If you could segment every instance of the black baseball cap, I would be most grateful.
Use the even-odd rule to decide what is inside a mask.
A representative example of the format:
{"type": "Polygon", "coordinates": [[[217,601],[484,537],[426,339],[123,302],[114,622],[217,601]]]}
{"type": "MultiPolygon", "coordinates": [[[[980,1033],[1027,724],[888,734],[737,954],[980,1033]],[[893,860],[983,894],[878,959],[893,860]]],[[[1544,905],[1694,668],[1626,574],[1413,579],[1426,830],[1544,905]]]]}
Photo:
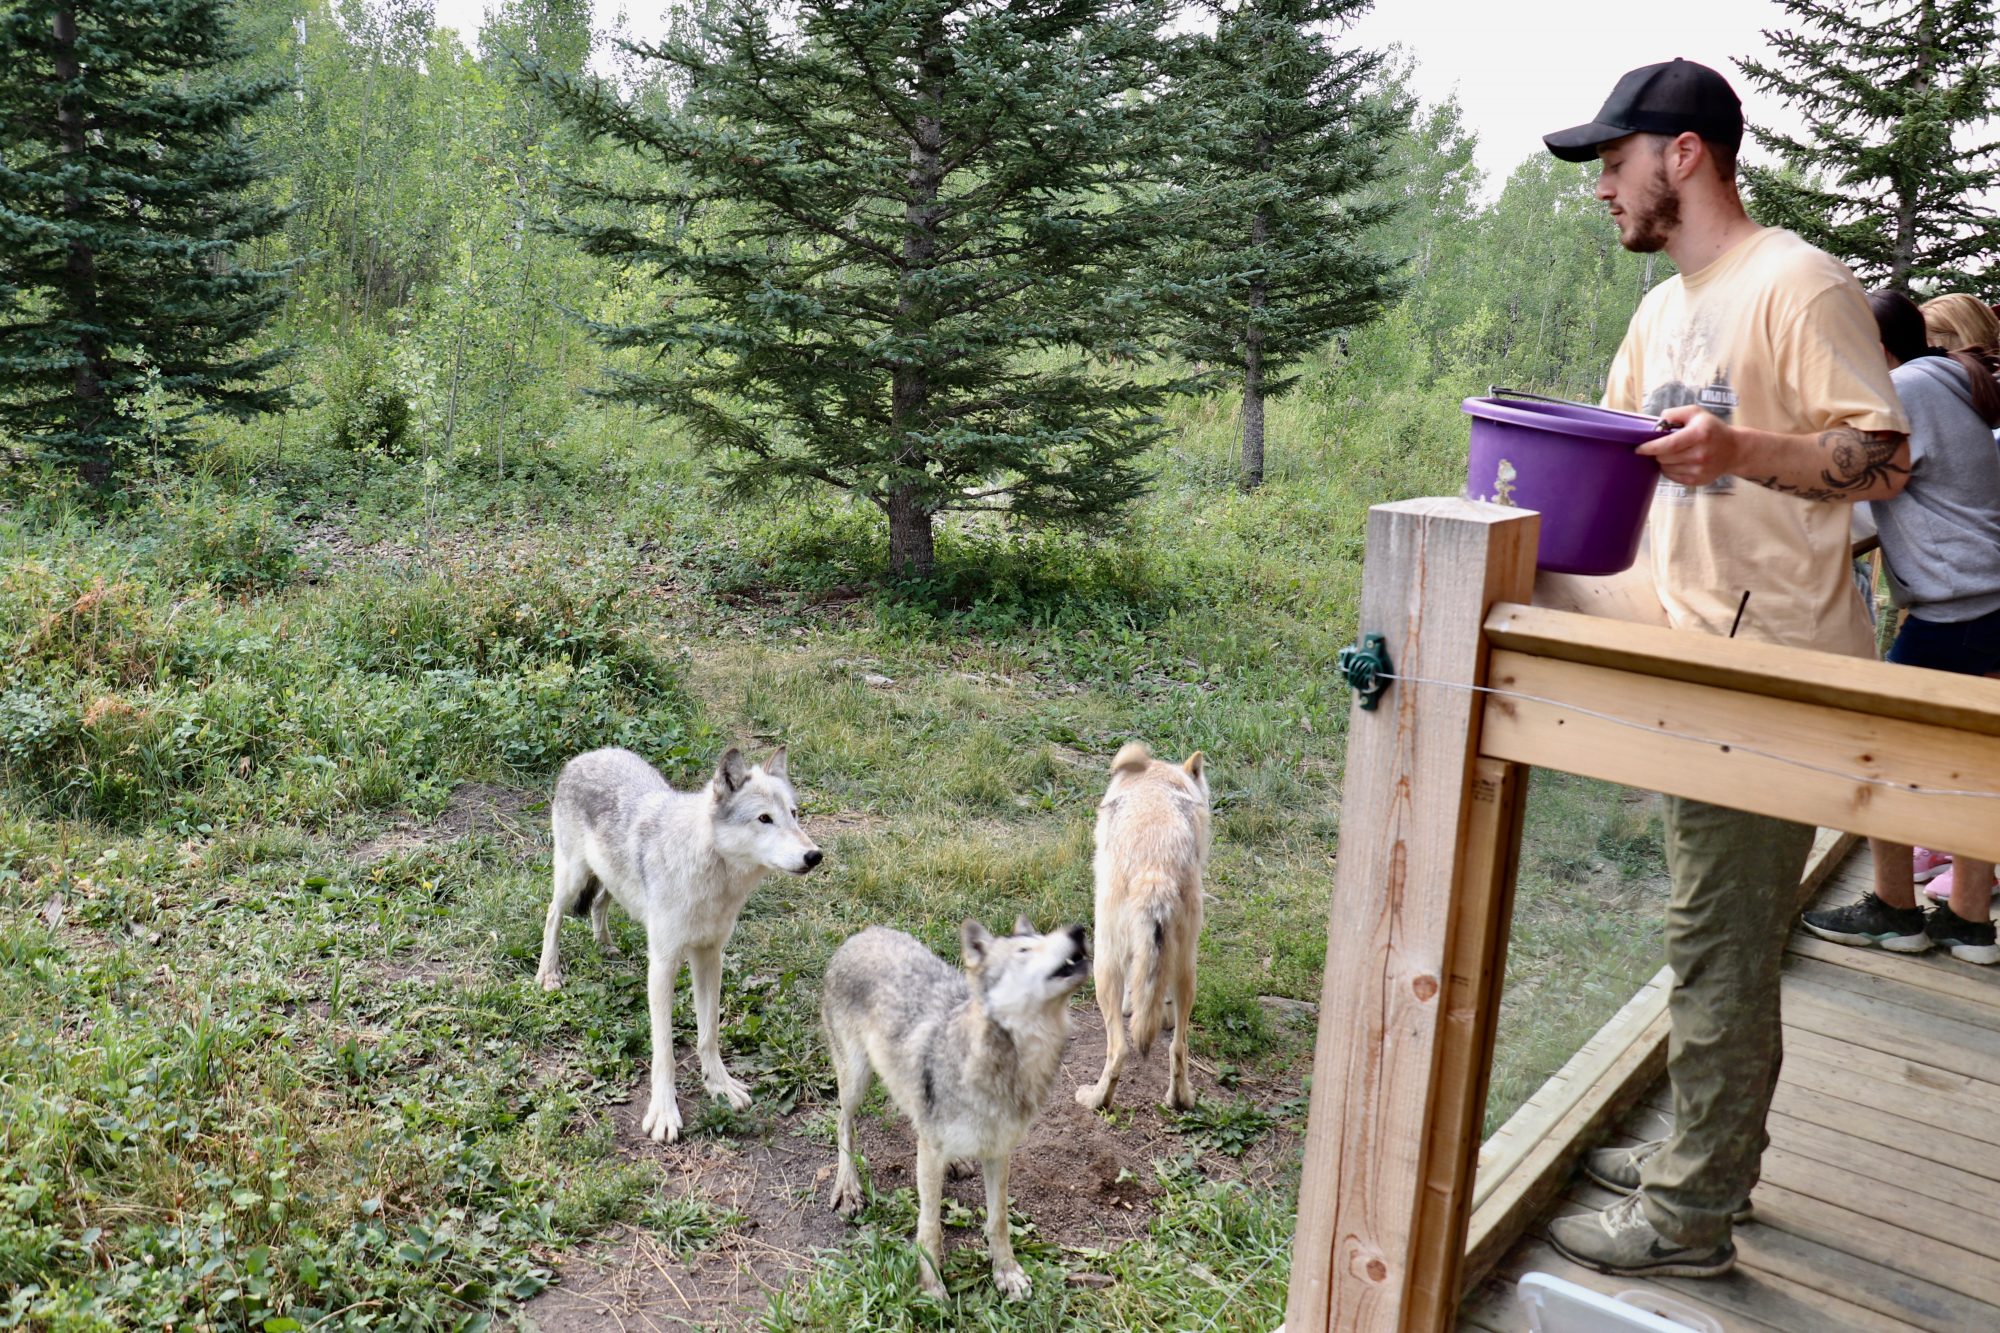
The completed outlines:
{"type": "Polygon", "coordinates": [[[1740,146],[1744,128],[1740,100],[1722,75],[1703,65],[1678,58],[1630,71],[1621,77],[1594,121],[1544,136],[1544,143],[1557,158],[1574,162],[1592,161],[1600,144],[1635,133],[1677,134],[1692,131],[1705,140],[1735,149],[1740,146]]]}

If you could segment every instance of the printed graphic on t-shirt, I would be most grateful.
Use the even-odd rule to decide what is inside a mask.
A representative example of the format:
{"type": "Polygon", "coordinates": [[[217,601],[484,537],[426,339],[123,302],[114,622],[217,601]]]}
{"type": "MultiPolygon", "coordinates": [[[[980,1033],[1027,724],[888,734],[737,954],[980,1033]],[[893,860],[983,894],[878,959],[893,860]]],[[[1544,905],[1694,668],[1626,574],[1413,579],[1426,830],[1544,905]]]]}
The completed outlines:
{"type": "MultiPolygon", "coordinates": [[[[1690,322],[1672,342],[1672,353],[1667,364],[1659,368],[1669,378],[1648,390],[1642,409],[1647,415],[1656,415],[1676,406],[1698,405],[1728,423],[1734,416],[1739,399],[1720,356],[1715,352],[1712,330],[1705,322],[1690,322]]],[[[1662,478],[1657,486],[1657,498],[1671,505],[1692,504],[1696,489],[1662,478]]],[[[1733,494],[1738,479],[1726,473],[1700,489],[1713,496],[1724,497],[1733,494]]]]}

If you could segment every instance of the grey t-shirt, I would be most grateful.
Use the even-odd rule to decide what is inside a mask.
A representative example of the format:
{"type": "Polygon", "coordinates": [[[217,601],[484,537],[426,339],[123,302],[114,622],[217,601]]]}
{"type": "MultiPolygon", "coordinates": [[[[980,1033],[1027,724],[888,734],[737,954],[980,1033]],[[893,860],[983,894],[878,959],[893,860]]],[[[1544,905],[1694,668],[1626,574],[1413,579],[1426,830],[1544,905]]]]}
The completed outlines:
{"type": "Polygon", "coordinates": [[[1891,376],[1911,423],[1912,472],[1905,490],[1893,499],[1871,505],[1889,571],[1892,597],[1922,620],[1948,623],[1963,622],[2000,610],[2000,450],[1989,427],[1972,408],[1970,386],[1964,370],[1948,357],[1923,357],[1894,368],[1891,376]]]}

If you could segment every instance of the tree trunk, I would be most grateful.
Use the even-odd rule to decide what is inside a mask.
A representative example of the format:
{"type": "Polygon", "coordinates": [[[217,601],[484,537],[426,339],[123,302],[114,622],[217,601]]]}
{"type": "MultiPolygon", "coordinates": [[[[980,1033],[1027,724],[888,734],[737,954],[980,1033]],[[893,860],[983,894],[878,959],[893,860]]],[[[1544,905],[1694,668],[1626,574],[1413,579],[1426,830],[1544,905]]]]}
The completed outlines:
{"type": "MultiPolygon", "coordinates": [[[[78,436],[88,439],[96,433],[107,412],[103,379],[106,352],[101,339],[90,332],[79,333],[75,345],[77,360],[72,376],[73,426],[78,436]]],[[[64,287],[71,314],[86,329],[97,325],[99,308],[93,249],[82,239],[71,239],[66,257],[64,287]]],[[[66,87],[78,80],[81,72],[76,47],[78,35],[74,11],[63,9],[54,14],[55,69],[58,81],[66,87]]],[[[61,150],[66,157],[81,156],[87,147],[81,110],[59,95],[57,117],[61,150]]],[[[91,453],[78,460],[78,472],[85,483],[99,490],[107,488],[113,475],[108,448],[101,442],[93,442],[91,453]]],[[[87,206],[82,196],[66,188],[62,206],[65,219],[76,225],[87,206]]]]}
{"type": "MultiPolygon", "coordinates": [[[[1242,409],[1243,429],[1240,485],[1246,492],[1260,487],[1264,479],[1265,421],[1263,387],[1263,332],[1253,324],[1247,337],[1242,409]]],[[[1252,288],[1253,309],[1262,288],[1261,282],[1252,288]]]]}
{"type": "MultiPolygon", "coordinates": [[[[1916,261],[1917,235],[1917,188],[1915,182],[1907,179],[1896,182],[1895,237],[1893,242],[1888,285],[1893,290],[1907,295],[1910,290],[1908,276],[1916,261]]],[[[1917,67],[1912,94],[1920,100],[1931,91],[1936,54],[1936,14],[1934,5],[1927,0],[1921,7],[1916,37],[1917,67]]]]}
{"type": "Polygon", "coordinates": [[[920,578],[929,576],[934,568],[935,558],[932,516],[919,502],[914,487],[902,486],[891,492],[886,507],[890,529],[890,558],[892,574],[899,578],[920,578]]]}
{"type": "MultiPolygon", "coordinates": [[[[1252,279],[1248,293],[1249,316],[1246,328],[1242,415],[1243,425],[1240,485],[1245,492],[1259,488],[1264,480],[1264,456],[1265,450],[1263,376],[1265,334],[1260,319],[1268,301],[1268,286],[1262,276],[1252,279]]],[[[1251,251],[1260,254],[1268,238],[1268,218],[1260,208],[1251,219],[1251,251]]]]}
{"type": "MultiPolygon", "coordinates": [[[[918,75],[920,108],[914,120],[906,179],[909,190],[901,255],[903,281],[896,308],[897,327],[908,335],[921,335],[934,323],[932,314],[913,279],[931,269],[937,250],[944,139],[939,90],[951,74],[951,57],[942,21],[932,18],[924,29],[918,75]]],[[[933,511],[914,483],[897,480],[884,505],[890,522],[891,572],[898,577],[926,577],[934,570],[933,511]]],[[[891,388],[892,433],[898,452],[895,461],[900,468],[922,470],[928,462],[910,441],[923,424],[930,397],[928,368],[921,363],[904,363],[893,372],[891,388]]]]}

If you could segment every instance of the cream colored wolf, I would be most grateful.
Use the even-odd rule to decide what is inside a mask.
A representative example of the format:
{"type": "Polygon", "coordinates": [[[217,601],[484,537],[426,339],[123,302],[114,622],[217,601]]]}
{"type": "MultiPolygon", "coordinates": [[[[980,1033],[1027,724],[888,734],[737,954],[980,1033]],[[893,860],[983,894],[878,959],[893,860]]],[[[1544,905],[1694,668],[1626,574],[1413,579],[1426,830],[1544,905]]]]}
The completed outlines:
{"type": "Polygon", "coordinates": [[[1188,1072],[1189,1017],[1196,991],[1196,956],[1202,924],[1202,880],[1210,845],[1209,792],[1200,751],[1178,766],[1155,759],[1143,743],[1131,742],[1118,751],[1095,827],[1095,993],[1106,1031],[1106,1062],[1097,1083],[1078,1088],[1075,1100],[1092,1111],[1109,1104],[1127,1055],[1125,1016],[1130,1017],[1130,1043],[1145,1057],[1172,1007],[1174,1030],[1169,1050],[1168,1103],[1177,1108],[1191,1108],[1196,1101],[1188,1072]]]}

